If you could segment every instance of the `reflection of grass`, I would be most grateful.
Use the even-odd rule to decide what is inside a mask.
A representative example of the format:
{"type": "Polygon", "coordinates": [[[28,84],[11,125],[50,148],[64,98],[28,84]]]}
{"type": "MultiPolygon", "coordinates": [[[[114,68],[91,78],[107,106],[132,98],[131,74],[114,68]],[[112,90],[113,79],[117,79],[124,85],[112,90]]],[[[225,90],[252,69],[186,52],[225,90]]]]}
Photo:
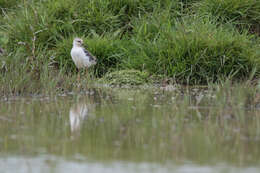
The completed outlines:
{"type": "Polygon", "coordinates": [[[51,154],[68,157],[74,156],[78,153],[85,158],[92,160],[102,160],[151,161],[155,162],[176,161],[182,163],[187,160],[205,164],[228,163],[240,165],[259,164],[260,154],[258,139],[260,119],[256,107],[260,103],[259,91],[255,88],[239,85],[231,87],[227,85],[197,92],[194,88],[186,91],[166,92],[155,90],[143,90],[115,89],[97,90],[94,94],[84,97],[73,96],[72,98],[65,97],[52,99],[47,97],[32,100],[22,98],[12,104],[0,102],[1,109],[0,134],[5,140],[4,147],[0,148],[1,153],[13,154],[20,153],[27,155],[44,151],[51,154]],[[84,99],[86,105],[92,105],[91,116],[87,117],[81,125],[80,135],[72,140],[70,136],[69,115],[70,106],[77,105],[78,100],[81,105],[84,99]],[[196,95],[203,95],[202,100],[197,104],[196,95]]]}

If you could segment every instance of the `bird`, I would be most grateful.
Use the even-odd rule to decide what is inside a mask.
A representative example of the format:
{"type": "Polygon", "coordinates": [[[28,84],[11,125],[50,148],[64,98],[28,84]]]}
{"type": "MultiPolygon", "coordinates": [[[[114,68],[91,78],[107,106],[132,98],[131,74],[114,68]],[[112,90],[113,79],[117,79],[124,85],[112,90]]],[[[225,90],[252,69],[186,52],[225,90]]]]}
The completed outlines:
{"type": "MultiPolygon", "coordinates": [[[[83,47],[83,40],[81,38],[75,37],[73,41],[73,46],[71,50],[71,55],[72,59],[78,70],[82,68],[84,68],[86,69],[86,73],[88,76],[88,68],[94,65],[96,65],[97,61],[97,58],[91,54],[88,50],[83,47]]],[[[80,80],[80,75],[78,72],[78,80],[80,80]]]]}

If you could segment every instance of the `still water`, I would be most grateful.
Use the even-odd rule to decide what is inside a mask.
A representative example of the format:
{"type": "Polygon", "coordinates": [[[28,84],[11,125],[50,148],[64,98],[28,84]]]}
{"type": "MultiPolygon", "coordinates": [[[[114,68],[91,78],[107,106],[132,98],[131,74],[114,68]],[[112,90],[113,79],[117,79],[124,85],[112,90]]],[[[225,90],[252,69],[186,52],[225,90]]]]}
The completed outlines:
{"type": "Polygon", "coordinates": [[[140,89],[136,90],[130,89],[102,89],[94,88],[80,94],[69,93],[51,97],[41,95],[26,97],[3,97],[0,102],[0,173],[51,172],[55,173],[86,172],[102,173],[139,172],[178,172],[182,173],[195,172],[201,173],[228,172],[260,172],[260,110],[250,97],[254,98],[253,93],[248,93],[243,90],[237,91],[195,90],[174,90],[168,91],[156,89],[140,89]]]}

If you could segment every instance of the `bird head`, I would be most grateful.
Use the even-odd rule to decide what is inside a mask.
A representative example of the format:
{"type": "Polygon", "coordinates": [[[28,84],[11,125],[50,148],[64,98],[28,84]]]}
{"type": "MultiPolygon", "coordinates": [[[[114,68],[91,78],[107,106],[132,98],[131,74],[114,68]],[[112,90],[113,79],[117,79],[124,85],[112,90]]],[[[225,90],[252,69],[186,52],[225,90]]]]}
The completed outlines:
{"type": "Polygon", "coordinates": [[[83,40],[79,38],[74,38],[73,42],[73,46],[76,46],[81,47],[83,44],[83,40]]]}

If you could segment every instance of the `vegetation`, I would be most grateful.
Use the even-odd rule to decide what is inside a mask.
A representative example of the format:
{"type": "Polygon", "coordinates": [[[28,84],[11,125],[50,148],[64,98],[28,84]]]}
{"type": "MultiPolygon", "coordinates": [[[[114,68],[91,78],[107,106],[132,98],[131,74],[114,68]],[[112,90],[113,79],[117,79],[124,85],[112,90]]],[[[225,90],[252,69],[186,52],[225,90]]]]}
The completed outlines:
{"type": "Polygon", "coordinates": [[[226,22],[230,22],[240,27],[245,27],[249,29],[250,31],[259,35],[260,33],[260,3],[259,1],[251,0],[203,0],[198,3],[198,10],[200,14],[205,15],[215,16],[221,21],[226,22]]]}
{"type": "Polygon", "coordinates": [[[102,79],[104,82],[110,85],[135,85],[133,86],[139,85],[143,85],[147,83],[148,83],[149,79],[148,81],[149,76],[148,73],[135,70],[120,70],[122,71],[117,71],[106,74],[102,79]]]}
{"type": "Polygon", "coordinates": [[[193,161],[200,164],[212,162],[214,164],[232,163],[239,166],[248,165],[259,165],[260,152],[259,148],[260,120],[259,113],[260,93],[260,81],[258,81],[260,73],[260,0],[254,0],[55,0],[0,0],[0,46],[5,52],[0,54],[0,137],[0,152],[4,154],[17,153],[24,155],[50,154],[55,156],[83,156],[95,160],[140,161],[157,163],[193,161]],[[78,72],[70,56],[72,41],[75,36],[83,38],[85,45],[98,59],[97,64],[89,70],[89,75],[84,74],[84,70],[78,72]],[[69,111],[82,107],[88,109],[89,115],[75,132],[69,122],[69,111]],[[160,83],[161,89],[143,86],[138,90],[99,87],[102,82],[117,86],[127,85],[131,86],[160,83]],[[189,85],[207,85],[205,90],[199,87],[193,88],[189,85]],[[31,95],[33,99],[25,97],[15,97],[22,94],[31,95]],[[251,87],[251,81],[257,83],[256,87],[251,87]],[[79,82],[76,78],[79,72],[81,76],[79,82]],[[178,88],[182,84],[188,86],[178,88]],[[221,85],[210,85],[216,83],[221,85]],[[73,94],[79,92],[84,94],[73,94]]]}
{"type": "Polygon", "coordinates": [[[139,0],[78,0],[74,1],[68,0],[35,0],[13,1],[0,0],[1,13],[0,20],[0,46],[6,50],[0,61],[0,88],[1,92],[22,92],[26,90],[30,91],[27,85],[34,85],[39,87],[34,90],[39,92],[47,86],[46,82],[54,81],[48,88],[57,89],[60,85],[64,86],[66,82],[73,83],[76,78],[76,70],[70,56],[73,37],[78,36],[83,38],[88,48],[99,60],[92,73],[97,77],[109,76],[110,72],[121,70],[138,70],[153,75],[158,75],[173,79],[180,84],[204,84],[228,79],[235,80],[250,80],[259,76],[260,68],[260,44],[259,31],[260,1],[250,0],[153,0],[149,1],[139,0]]]}

